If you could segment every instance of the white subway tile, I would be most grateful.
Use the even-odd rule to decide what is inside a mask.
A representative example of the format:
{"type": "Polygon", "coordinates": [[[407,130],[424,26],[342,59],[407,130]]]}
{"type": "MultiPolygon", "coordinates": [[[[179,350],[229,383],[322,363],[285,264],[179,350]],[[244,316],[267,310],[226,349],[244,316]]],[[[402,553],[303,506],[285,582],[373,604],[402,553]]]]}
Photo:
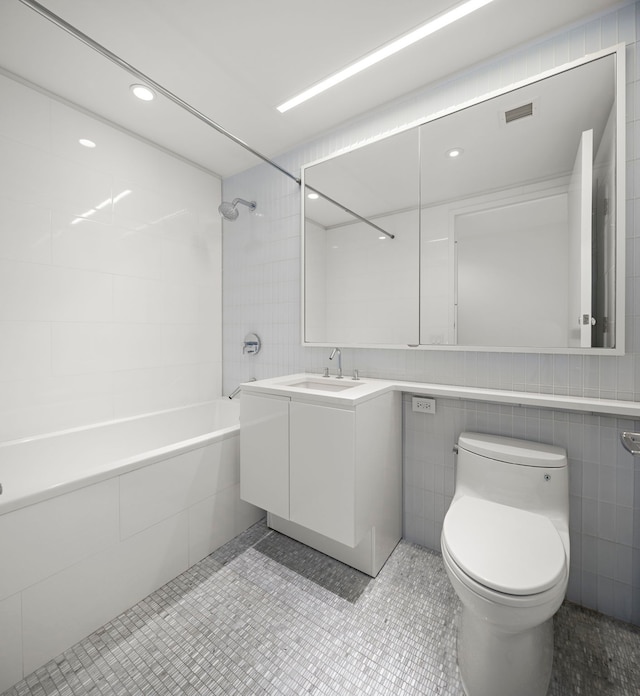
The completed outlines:
{"type": "Polygon", "coordinates": [[[158,411],[170,408],[171,401],[167,392],[166,375],[168,369],[163,366],[117,370],[110,374],[113,386],[113,406],[115,418],[122,418],[142,413],[158,411]]]}
{"type": "Polygon", "coordinates": [[[121,323],[162,323],[166,313],[165,308],[167,289],[166,284],[158,280],[128,276],[113,276],[113,292],[114,320],[121,323]]]}
{"type": "Polygon", "coordinates": [[[112,324],[93,322],[89,323],[79,322],[56,322],[51,327],[51,369],[53,374],[57,376],[104,372],[110,372],[113,368],[114,336],[112,324]]]}
{"type": "Polygon", "coordinates": [[[51,217],[49,209],[6,198],[0,197],[0,258],[37,263],[51,263],[51,217]]]}
{"type": "Polygon", "coordinates": [[[78,217],[72,213],[55,212],[52,217],[52,236],[51,249],[52,261],[54,265],[72,268],[99,271],[107,273],[113,272],[116,267],[117,233],[111,225],[88,218],[78,217]]]}
{"type": "Polygon", "coordinates": [[[115,244],[114,268],[112,272],[123,275],[128,275],[143,278],[162,279],[164,275],[163,270],[163,257],[161,237],[156,229],[142,225],[129,228],[119,225],[113,229],[115,244]]]}
{"type": "Polygon", "coordinates": [[[2,95],[0,102],[0,136],[4,137],[22,144],[37,148],[43,151],[50,151],[50,144],[51,100],[42,94],[4,75],[0,75],[0,91],[2,95]]]}
{"type": "Polygon", "coordinates": [[[112,366],[114,370],[126,370],[157,367],[165,364],[163,345],[163,337],[164,327],[160,324],[118,323],[113,325],[113,333],[112,366]]]}
{"type": "Polygon", "coordinates": [[[112,278],[104,274],[42,265],[0,260],[0,319],[9,320],[64,321],[109,321],[112,317],[112,278]]]}
{"type": "Polygon", "coordinates": [[[201,321],[201,288],[195,282],[195,277],[193,282],[188,282],[188,278],[183,282],[164,282],[161,289],[157,293],[162,302],[163,310],[162,318],[165,323],[176,324],[194,324],[201,321]]]}
{"type": "Polygon", "coordinates": [[[111,399],[111,379],[108,373],[89,374],[14,380],[3,382],[0,392],[0,440],[7,440],[110,420],[114,417],[111,399]]]}
{"type": "Polygon", "coordinates": [[[49,177],[48,186],[51,209],[59,211],[68,211],[78,217],[84,217],[93,220],[108,223],[112,221],[112,196],[116,194],[112,189],[112,179],[110,175],[102,172],[92,170],[80,164],[58,157],[52,157],[49,161],[43,164],[45,174],[49,177]]]}
{"type": "Polygon", "coordinates": [[[31,322],[1,322],[0,327],[0,380],[13,380],[30,379],[49,375],[51,371],[51,329],[49,323],[31,322]]]}

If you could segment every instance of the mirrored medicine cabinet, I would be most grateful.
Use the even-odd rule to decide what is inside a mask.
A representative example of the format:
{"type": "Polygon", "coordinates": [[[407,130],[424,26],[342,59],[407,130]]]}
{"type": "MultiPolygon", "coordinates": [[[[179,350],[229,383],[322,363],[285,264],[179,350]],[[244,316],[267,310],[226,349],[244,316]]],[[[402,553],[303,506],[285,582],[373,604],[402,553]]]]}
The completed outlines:
{"type": "Polygon", "coordinates": [[[516,86],[437,114],[414,126],[303,167],[303,344],[364,347],[495,350],[622,355],[624,350],[624,225],[625,110],[624,47],[616,47],[549,71],[516,86]]]}

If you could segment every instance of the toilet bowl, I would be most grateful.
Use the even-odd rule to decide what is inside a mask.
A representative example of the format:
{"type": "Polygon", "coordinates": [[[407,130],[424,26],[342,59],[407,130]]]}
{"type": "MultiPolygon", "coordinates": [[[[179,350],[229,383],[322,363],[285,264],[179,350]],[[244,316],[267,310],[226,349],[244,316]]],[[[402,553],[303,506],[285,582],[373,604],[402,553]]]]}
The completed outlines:
{"type": "Polygon", "coordinates": [[[457,640],[458,664],[465,693],[469,696],[545,696],[550,681],[553,653],[552,618],[564,599],[568,581],[569,555],[568,517],[568,478],[566,453],[560,448],[508,438],[464,432],[459,438],[455,494],[443,524],[441,543],[445,570],[462,604],[457,640]]]}

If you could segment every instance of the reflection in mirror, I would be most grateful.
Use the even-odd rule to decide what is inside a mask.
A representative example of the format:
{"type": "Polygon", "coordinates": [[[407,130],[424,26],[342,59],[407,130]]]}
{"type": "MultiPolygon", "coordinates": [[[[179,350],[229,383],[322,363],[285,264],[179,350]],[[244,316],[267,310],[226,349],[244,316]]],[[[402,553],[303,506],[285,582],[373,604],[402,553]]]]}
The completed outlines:
{"type": "MultiPolygon", "coordinates": [[[[591,252],[599,231],[591,227],[592,199],[604,198],[603,189],[615,189],[615,57],[610,55],[467,108],[421,126],[421,217],[422,251],[421,344],[442,343],[476,346],[569,347],[610,347],[611,325],[615,312],[614,302],[604,300],[604,269],[612,263],[591,252]],[[602,176],[594,174],[598,162],[602,162],[602,176]],[[460,154],[454,158],[448,155],[454,146],[460,154]]],[[[605,224],[599,234],[614,236],[614,228],[605,224]]],[[[602,242],[603,251],[615,246],[602,242]]]]}
{"type": "Polygon", "coordinates": [[[571,352],[576,349],[607,348],[623,352],[621,322],[615,322],[624,304],[621,258],[624,232],[615,215],[622,214],[624,133],[624,81],[617,50],[581,63],[392,136],[304,168],[304,182],[362,214],[399,238],[382,242],[373,230],[326,201],[305,199],[305,342],[351,345],[413,345],[571,352]]]}
{"type": "Polygon", "coordinates": [[[419,340],[418,323],[419,288],[418,247],[419,243],[418,132],[412,130],[344,155],[333,167],[308,169],[305,178],[305,341],[339,344],[417,344],[419,340]],[[350,202],[354,211],[394,237],[389,237],[326,198],[350,202]],[[380,165],[391,157],[397,166],[391,169],[380,165]],[[317,198],[308,198],[312,188],[325,194],[317,198]]]}

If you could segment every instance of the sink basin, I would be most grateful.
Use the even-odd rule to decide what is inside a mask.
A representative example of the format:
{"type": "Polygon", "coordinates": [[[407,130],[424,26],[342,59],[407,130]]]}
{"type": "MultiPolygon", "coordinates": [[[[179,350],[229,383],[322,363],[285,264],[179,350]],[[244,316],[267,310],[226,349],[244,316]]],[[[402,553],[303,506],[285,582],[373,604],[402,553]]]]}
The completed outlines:
{"type": "Polygon", "coordinates": [[[342,383],[335,381],[304,380],[286,385],[287,386],[317,391],[332,392],[338,392],[358,386],[363,383],[359,381],[354,381],[342,383]]]}

